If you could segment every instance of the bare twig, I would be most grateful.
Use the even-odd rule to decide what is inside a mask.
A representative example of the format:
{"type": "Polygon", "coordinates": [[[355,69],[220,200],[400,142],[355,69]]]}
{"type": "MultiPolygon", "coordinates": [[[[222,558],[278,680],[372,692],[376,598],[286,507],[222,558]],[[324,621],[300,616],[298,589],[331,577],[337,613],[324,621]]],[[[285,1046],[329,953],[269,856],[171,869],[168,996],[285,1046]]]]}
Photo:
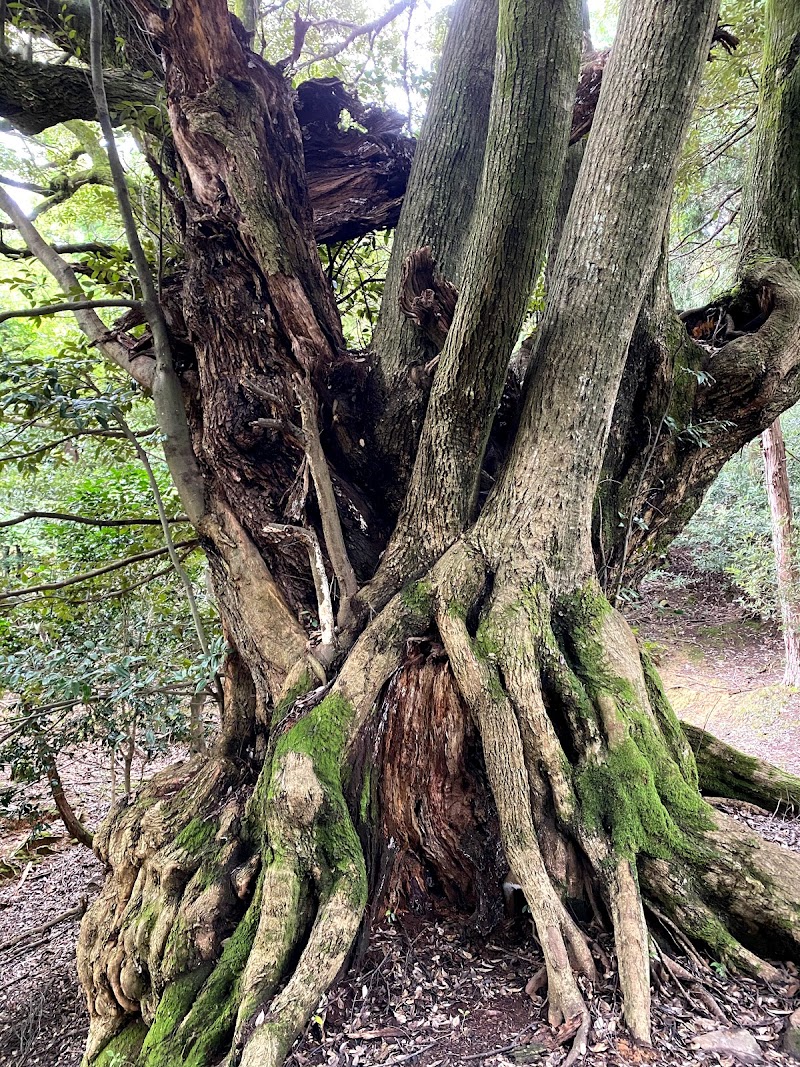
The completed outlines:
{"type": "Polygon", "coordinates": [[[414,0],[397,0],[384,14],[370,22],[356,27],[341,41],[324,49],[318,54],[311,57],[304,63],[303,68],[315,63],[335,57],[344,51],[357,39],[362,36],[368,36],[373,37],[414,3],[414,0]]]}
{"type": "Polygon", "coordinates": [[[155,356],[155,369],[152,385],[159,426],[164,436],[163,448],[176,488],[188,516],[196,526],[205,514],[205,496],[202,476],[192,446],[181,385],[174,367],[168,329],[151,271],[139,237],[124,171],[118,151],[105,88],[102,57],[103,20],[100,0],[90,0],[91,29],[90,36],[90,63],[92,87],[98,119],[104,138],[114,187],[134,267],[142,293],[142,306],[151,331],[155,356]]]}
{"type": "MultiPolygon", "coordinates": [[[[85,429],[83,430],[76,430],[72,433],[26,451],[0,456],[0,464],[31,458],[58,447],[63,444],[70,443],[76,438],[86,436],[113,439],[120,439],[125,436],[115,431],[85,429]]],[[[152,428],[144,431],[137,431],[137,436],[142,437],[152,434],[156,430],[152,428]]],[[[20,436],[23,430],[2,442],[4,447],[20,436]]]]}
{"type": "Polygon", "coordinates": [[[349,618],[349,604],[358,591],[358,583],[347,552],[329,469],[321,444],[316,409],[316,399],[310,383],[295,374],[295,390],[299,401],[306,454],[316,492],[326,547],[334,574],[339,584],[340,596],[339,621],[343,626],[349,618]]]}
{"type": "Polygon", "coordinates": [[[115,408],[114,415],[127,439],[134,449],[145,471],[156,506],[160,523],[171,563],[183,587],[200,648],[204,656],[208,656],[209,648],[204,625],[198,609],[191,580],[178,555],[170,529],[170,520],[166,512],[164,501],[147,454],[139,441],[119,410],[115,408]]]}
{"type": "Polygon", "coordinates": [[[67,301],[59,303],[31,308],[19,309],[0,312],[0,323],[13,318],[38,317],[60,313],[91,309],[119,307],[136,308],[140,307],[139,302],[129,299],[116,298],[110,299],[67,301]]]}
{"type": "MultiPolygon", "coordinates": [[[[5,528],[36,519],[44,519],[54,521],[67,521],[90,526],[103,528],[132,526],[137,525],[161,525],[162,521],[160,518],[132,518],[110,519],[57,512],[37,511],[29,511],[10,519],[0,521],[0,528],[5,528]]],[[[173,523],[188,522],[186,516],[167,517],[167,523],[173,523]]]]}

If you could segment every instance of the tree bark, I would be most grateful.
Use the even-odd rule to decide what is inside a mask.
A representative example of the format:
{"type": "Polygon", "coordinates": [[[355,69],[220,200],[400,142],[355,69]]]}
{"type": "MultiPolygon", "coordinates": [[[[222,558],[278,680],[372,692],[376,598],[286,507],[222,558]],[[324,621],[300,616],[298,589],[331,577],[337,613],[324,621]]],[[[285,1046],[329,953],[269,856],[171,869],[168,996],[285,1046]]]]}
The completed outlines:
{"type": "Polygon", "coordinates": [[[774,814],[793,815],[800,809],[800,779],[757,758],[746,756],[705,731],[683,721],[681,727],[688,740],[695,758],[701,791],[707,796],[738,800],[753,804],[774,814]]]}
{"type": "Polygon", "coordinates": [[[798,603],[798,587],[800,576],[794,555],[793,536],[793,514],[788,475],[786,451],[780,420],[778,418],[762,435],[765,481],[771,517],[778,599],[780,604],[785,653],[784,685],[793,686],[800,684],[800,607],[798,603]]]}
{"type": "MultiPolygon", "coordinates": [[[[419,904],[422,886],[467,909],[482,930],[493,920],[506,874],[525,892],[547,967],[549,1021],[576,1027],[569,1063],[586,1050],[590,1019],[581,981],[597,974],[589,942],[569,907],[591,889],[614,931],[626,1023],[636,1038],[649,1039],[649,958],[645,903],[731,966],[774,979],[760,953],[800,953],[800,861],[741,831],[702,800],[693,752],[633,634],[600,589],[592,545],[592,515],[612,416],[639,323],[654,343],[635,366],[636,389],[654,362],[661,368],[654,414],[672,401],[675,349],[660,342],[664,324],[688,337],[667,304],[648,320],[679,149],[693,106],[716,15],[714,0],[626,3],[562,236],[548,273],[548,303],[526,377],[515,440],[485,502],[479,490],[487,440],[532,285],[544,262],[564,168],[579,57],[580,3],[501,0],[493,58],[488,112],[476,112],[466,163],[449,143],[423,137],[414,167],[427,183],[458,173],[475,195],[468,228],[439,191],[406,208],[408,251],[426,226],[453,258],[460,293],[424,406],[402,405],[397,423],[425,409],[408,491],[397,495],[401,517],[385,554],[368,502],[387,495],[384,461],[340,414],[332,381],[354,372],[316,249],[300,127],[286,78],[251,52],[223,0],[175,0],[166,13],[134,0],[145,29],[163,57],[168,111],[181,182],[177,212],[187,263],[178,312],[185,343],[175,348],[181,403],[204,493],[193,520],[206,548],[230,653],[223,668],[222,730],[212,752],[158,775],[105,822],[94,843],[111,874],[81,927],[78,966],[91,1013],[86,1062],[108,1065],[121,1055],[139,1067],[210,1067],[222,1059],[242,1067],[277,1067],[350,956],[363,922],[378,914],[382,897],[419,904]],[[407,767],[411,743],[421,762],[407,767]]],[[[763,329],[714,353],[728,390],[747,357],[779,359],[794,334],[792,267],[757,264],[771,291],[771,311],[763,329]]],[[[455,21],[446,85],[466,84],[462,52],[475,57],[492,10],[474,0],[455,21]]],[[[390,339],[380,382],[418,359],[390,339]]],[[[751,765],[733,775],[715,774],[726,788],[762,788],[751,765]]],[[[390,403],[384,387],[372,391],[366,422],[379,423],[390,403]]],[[[455,106],[444,92],[430,122],[455,106]]],[[[614,453],[631,465],[627,434],[614,453]]],[[[389,286],[386,323],[399,294],[389,286]]]]}

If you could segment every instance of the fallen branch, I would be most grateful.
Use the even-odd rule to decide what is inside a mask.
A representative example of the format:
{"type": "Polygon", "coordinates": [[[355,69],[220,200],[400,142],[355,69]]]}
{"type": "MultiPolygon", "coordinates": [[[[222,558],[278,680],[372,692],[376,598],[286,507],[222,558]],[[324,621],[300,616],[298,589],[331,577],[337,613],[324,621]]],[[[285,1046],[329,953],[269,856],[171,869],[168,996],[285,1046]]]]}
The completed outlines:
{"type": "Polygon", "coordinates": [[[31,928],[19,935],[7,941],[0,944],[0,952],[17,946],[30,938],[42,935],[63,922],[82,917],[85,912],[88,903],[87,898],[83,897],[78,906],[59,915],[38,927],[31,928]]]}

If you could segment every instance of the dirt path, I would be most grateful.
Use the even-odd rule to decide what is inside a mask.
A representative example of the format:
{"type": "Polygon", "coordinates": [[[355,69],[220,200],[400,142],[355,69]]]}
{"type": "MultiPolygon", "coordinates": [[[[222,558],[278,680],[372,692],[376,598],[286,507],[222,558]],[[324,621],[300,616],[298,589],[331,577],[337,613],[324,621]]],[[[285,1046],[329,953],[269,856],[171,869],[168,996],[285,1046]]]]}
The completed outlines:
{"type": "Polygon", "coordinates": [[[752,617],[739,601],[736,591],[713,575],[688,571],[679,572],[670,579],[649,580],[642,588],[642,601],[624,611],[655,659],[671,701],[678,715],[746,752],[779,765],[800,776],[800,692],[783,686],[783,643],[778,627],[752,617]]]}

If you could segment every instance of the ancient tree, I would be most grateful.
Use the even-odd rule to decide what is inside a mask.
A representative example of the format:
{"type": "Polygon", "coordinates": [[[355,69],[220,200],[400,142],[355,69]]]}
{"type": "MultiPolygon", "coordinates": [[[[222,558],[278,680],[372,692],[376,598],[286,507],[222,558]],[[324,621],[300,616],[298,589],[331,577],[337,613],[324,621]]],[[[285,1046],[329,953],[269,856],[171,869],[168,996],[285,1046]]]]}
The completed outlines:
{"type": "MultiPolygon", "coordinates": [[[[679,530],[728,456],[767,427],[800,394],[800,10],[792,0],[767,0],[759,122],[748,179],[739,286],[707,307],[677,315],[670,299],[663,246],[677,161],[716,26],[715,0],[627,2],[609,61],[589,61],[577,129],[572,114],[581,63],[581,12],[578,0],[459,0],[410,174],[385,197],[403,199],[379,324],[367,364],[349,354],[316,246],[309,115],[280,66],[251,51],[252,37],[221,0],[114,0],[105,12],[74,5],[76,38],[59,37],[56,4],[22,3],[14,19],[66,48],[91,36],[91,98],[84,79],[71,99],[36,93],[28,59],[3,57],[3,113],[25,130],[67,118],[70,107],[101,118],[124,211],[125,187],[112,151],[122,83],[149,71],[163,87],[167,118],[156,153],[153,129],[141,133],[182,241],[182,270],[157,293],[127,214],[141,300],[111,332],[86,300],[75,312],[89,337],[152,396],[173,478],[207,555],[228,643],[221,731],[213,752],[155,777],[130,805],[115,808],[93,842],[109,874],[82,927],[78,962],[91,1016],[87,1063],[111,1063],[116,1052],[141,1065],[279,1065],[388,894],[405,902],[433,892],[485,929],[495,920],[504,875],[523,887],[546,963],[550,1022],[575,1022],[574,1056],[584,1052],[589,1018],[578,978],[596,973],[590,945],[575,917],[590,900],[614,932],[626,1024],[637,1039],[650,1038],[648,916],[656,914],[728,965],[770,979],[769,956],[800,953],[800,863],[736,825],[703,799],[701,789],[771,803],[797,784],[707,741],[698,761],[635,637],[612,603],[626,570],[635,575],[679,530]],[[547,305],[538,331],[512,359],[529,296],[547,258],[547,305]],[[106,43],[125,40],[125,70],[106,43]],[[146,343],[125,328],[147,322],[146,343]],[[704,439],[680,431],[702,423],[704,439]]],[[[5,193],[1,204],[22,239],[76,302],[80,279],[5,193]]],[[[325,183],[323,150],[316,189],[341,196],[337,218],[359,227],[340,182],[325,183]]],[[[316,129],[336,130],[336,88],[316,129]]],[[[74,66],[60,66],[47,77],[73,79],[74,66]]]]}

